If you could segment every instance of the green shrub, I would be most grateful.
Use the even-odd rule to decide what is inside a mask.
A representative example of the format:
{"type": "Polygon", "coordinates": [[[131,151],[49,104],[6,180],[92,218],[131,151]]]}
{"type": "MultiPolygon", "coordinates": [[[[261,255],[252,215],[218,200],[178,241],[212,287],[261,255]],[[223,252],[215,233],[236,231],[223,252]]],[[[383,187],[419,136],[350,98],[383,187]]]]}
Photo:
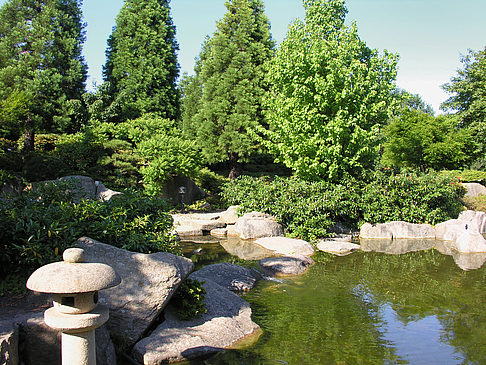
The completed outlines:
{"type": "Polygon", "coordinates": [[[278,221],[285,225],[288,235],[310,240],[327,236],[331,233],[337,223],[341,224],[350,228],[357,228],[356,224],[359,218],[358,196],[359,191],[355,182],[350,180],[342,184],[334,184],[322,181],[318,182],[309,182],[295,178],[288,178],[276,177],[272,179],[265,177],[256,179],[247,176],[243,176],[231,182],[224,184],[222,188],[222,198],[228,204],[238,204],[242,213],[256,210],[273,215],[278,221]]]}
{"type": "Polygon", "coordinates": [[[353,229],[357,229],[362,221],[373,223],[401,220],[416,223],[435,223],[457,217],[462,207],[460,200],[466,190],[455,181],[437,174],[424,174],[406,173],[398,174],[375,172],[369,179],[369,183],[350,180],[337,184],[322,181],[318,182],[310,182],[292,178],[252,178],[245,176],[223,185],[221,196],[227,204],[238,204],[242,213],[255,210],[270,214],[286,227],[287,234],[311,241],[321,237],[327,237],[338,225],[353,229]]]}
{"type": "Polygon", "coordinates": [[[463,200],[466,207],[471,210],[481,211],[486,212],[486,195],[480,195],[476,197],[465,197],[463,200]]]}
{"type": "Polygon", "coordinates": [[[413,172],[396,174],[392,173],[385,173],[379,171],[373,174],[369,184],[365,185],[361,194],[362,219],[367,222],[376,223],[399,220],[415,223],[426,223],[435,224],[452,218],[456,218],[463,208],[460,199],[465,193],[465,189],[459,184],[457,179],[444,176],[436,173],[420,174],[413,172]]]}
{"type": "Polygon", "coordinates": [[[460,180],[460,182],[467,183],[474,182],[481,183],[486,186],[486,171],[472,170],[467,169],[462,171],[458,170],[449,170],[441,171],[440,174],[449,178],[456,178],[460,180]]]}
{"type": "Polygon", "coordinates": [[[204,302],[206,291],[202,286],[203,282],[187,278],[181,285],[172,298],[171,302],[177,310],[178,317],[182,320],[189,320],[194,319],[197,315],[206,313],[207,310],[204,302]]]}
{"type": "Polygon", "coordinates": [[[87,236],[111,245],[133,251],[146,253],[160,251],[180,253],[180,248],[171,234],[172,218],[167,212],[168,206],[164,201],[150,198],[134,191],[125,191],[123,197],[107,202],[83,200],[78,203],[72,203],[67,187],[47,183],[40,191],[32,192],[4,201],[0,208],[0,277],[9,273],[28,273],[40,266],[50,262],[60,260],[63,250],[73,245],[80,236],[87,236]]]}

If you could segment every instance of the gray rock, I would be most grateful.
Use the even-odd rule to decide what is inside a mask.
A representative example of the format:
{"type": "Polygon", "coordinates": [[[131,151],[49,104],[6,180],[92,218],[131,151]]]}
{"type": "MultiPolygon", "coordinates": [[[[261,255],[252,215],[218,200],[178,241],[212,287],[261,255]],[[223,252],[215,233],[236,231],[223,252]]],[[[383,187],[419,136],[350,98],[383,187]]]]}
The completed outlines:
{"type": "Polygon", "coordinates": [[[238,237],[227,237],[227,239],[220,242],[220,244],[226,251],[232,255],[244,260],[261,260],[261,259],[275,256],[275,253],[272,251],[264,248],[259,245],[247,240],[243,240],[238,237]]]}
{"type": "Polygon", "coordinates": [[[463,183],[462,185],[466,188],[467,192],[466,191],[465,197],[476,197],[480,195],[486,195],[486,187],[478,183],[463,183]]]}
{"type": "Polygon", "coordinates": [[[172,203],[177,204],[181,202],[181,196],[179,193],[179,189],[181,186],[185,187],[184,204],[190,204],[205,197],[206,193],[199,187],[189,178],[184,176],[174,176],[165,182],[163,188],[163,192],[162,194],[164,198],[170,200],[172,203]]]}
{"type": "Polygon", "coordinates": [[[206,232],[210,232],[219,228],[223,228],[227,225],[220,219],[222,213],[194,213],[192,214],[173,214],[172,217],[174,221],[174,229],[176,234],[180,237],[186,237],[203,235],[206,232]]]}
{"type": "Polygon", "coordinates": [[[262,237],[264,238],[259,238],[254,241],[257,244],[268,250],[272,251],[276,254],[287,256],[299,255],[306,256],[311,256],[314,252],[313,247],[307,242],[303,240],[284,237],[262,237]]]}
{"type": "Polygon", "coordinates": [[[223,237],[227,236],[227,228],[216,228],[210,231],[210,235],[219,237],[223,237]]]}
{"type": "Polygon", "coordinates": [[[106,202],[111,200],[112,198],[121,196],[124,195],[120,192],[119,192],[106,188],[105,185],[98,181],[95,182],[96,189],[95,198],[100,201],[104,201],[106,202]]]}
{"type": "Polygon", "coordinates": [[[457,236],[453,244],[452,243],[452,248],[461,253],[486,253],[486,240],[482,234],[468,230],[457,236]]]}
{"type": "Polygon", "coordinates": [[[175,291],[192,270],[194,266],[191,260],[168,253],[161,253],[147,254],[135,253],[98,242],[85,237],[78,240],[77,246],[84,249],[86,262],[100,262],[110,265],[118,274],[123,281],[117,286],[100,292],[100,302],[109,306],[110,310],[110,320],[106,323],[117,348],[125,349],[135,344],[151,325],[167,304],[175,291]]]}
{"type": "Polygon", "coordinates": [[[55,181],[61,182],[65,182],[72,186],[72,190],[71,191],[73,195],[73,200],[78,201],[82,199],[96,199],[96,188],[94,180],[91,178],[86,176],[74,175],[76,176],[71,176],[61,177],[55,181]]]}
{"type": "Polygon", "coordinates": [[[284,256],[282,257],[270,258],[264,259],[259,261],[259,265],[265,274],[271,276],[279,276],[298,275],[304,273],[314,262],[310,257],[304,256],[284,256]]]}
{"type": "Polygon", "coordinates": [[[321,251],[334,254],[340,256],[346,255],[351,253],[360,249],[360,245],[354,244],[350,242],[341,241],[335,240],[322,240],[317,244],[317,248],[321,251]]]}
{"type": "Polygon", "coordinates": [[[367,252],[380,252],[390,254],[404,254],[409,252],[413,252],[431,249],[435,247],[436,241],[432,239],[396,239],[392,240],[378,239],[360,239],[361,249],[367,252]]]}
{"type": "Polygon", "coordinates": [[[486,252],[486,241],[482,235],[482,234],[486,233],[486,213],[482,212],[468,211],[464,211],[459,215],[458,219],[454,219],[443,222],[435,226],[436,236],[437,240],[448,241],[452,241],[447,244],[452,249],[464,253],[471,253],[486,252]]]}
{"type": "Polygon", "coordinates": [[[165,313],[165,321],[154,330],[149,337],[144,338],[135,345],[132,351],[133,357],[139,362],[145,365],[153,365],[168,362],[173,362],[191,359],[216,352],[233,345],[240,340],[258,331],[260,327],[251,320],[251,309],[248,303],[237,295],[207,279],[203,285],[206,291],[205,303],[208,312],[191,321],[182,321],[178,319],[173,308],[169,305],[165,313]]]}
{"type": "Polygon", "coordinates": [[[237,214],[238,206],[231,206],[227,208],[227,210],[221,213],[221,220],[226,224],[235,224],[238,219],[239,218],[237,214]]]}
{"type": "Polygon", "coordinates": [[[435,239],[435,232],[434,227],[428,224],[416,224],[400,221],[393,221],[391,222],[376,224],[365,223],[360,230],[360,238],[371,239],[435,239]]]}
{"type": "Polygon", "coordinates": [[[8,328],[4,328],[0,327],[0,364],[5,365],[18,365],[19,363],[18,349],[19,337],[19,329],[17,325],[13,325],[8,328]]]}
{"type": "Polygon", "coordinates": [[[191,274],[191,278],[201,281],[210,280],[227,289],[233,291],[245,291],[250,290],[255,286],[257,281],[261,279],[261,275],[257,271],[234,264],[228,263],[220,263],[216,264],[208,265],[191,274]]]}
{"type": "Polygon", "coordinates": [[[244,215],[237,220],[234,227],[240,238],[245,239],[254,239],[262,237],[266,237],[283,236],[284,233],[283,226],[276,221],[275,218],[269,215],[258,212],[251,212],[244,215]]]}
{"type": "Polygon", "coordinates": [[[458,220],[467,224],[470,231],[472,229],[477,231],[482,234],[486,233],[486,213],[481,211],[476,211],[468,210],[460,213],[458,219],[458,220]]]}

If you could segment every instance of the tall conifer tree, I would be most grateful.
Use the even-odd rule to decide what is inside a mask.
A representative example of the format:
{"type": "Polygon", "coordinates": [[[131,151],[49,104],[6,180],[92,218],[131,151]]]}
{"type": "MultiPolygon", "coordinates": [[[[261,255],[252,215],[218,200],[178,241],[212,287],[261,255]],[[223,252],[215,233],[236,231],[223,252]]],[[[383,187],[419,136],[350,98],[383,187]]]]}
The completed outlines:
{"type": "Polygon", "coordinates": [[[116,20],[116,25],[108,40],[107,59],[104,69],[104,78],[109,84],[109,92],[112,93],[113,101],[119,111],[116,121],[123,121],[136,118],[145,113],[156,113],[165,118],[176,119],[179,115],[179,94],[175,83],[179,73],[177,58],[178,45],[175,36],[176,30],[170,15],[169,0],[126,0],[116,20]]]}
{"type": "Polygon", "coordinates": [[[184,109],[184,127],[193,131],[207,163],[230,161],[232,166],[230,177],[237,176],[239,163],[248,158],[256,150],[256,143],[247,131],[262,122],[262,98],[265,91],[263,64],[273,55],[274,43],[270,34],[270,24],[264,13],[264,7],[261,0],[230,0],[226,2],[227,13],[217,24],[217,30],[204,44],[195,68],[195,74],[191,84],[186,86],[185,99],[197,106],[192,110],[184,109]],[[200,99],[194,104],[195,97],[200,99]]]}
{"type": "Polygon", "coordinates": [[[71,131],[77,129],[82,121],[76,119],[73,114],[82,108],[80,99],[85,90],[85,83],[87,75],[87,66],[81,53],[85,35],[81,9],[82,0],[11,0],[0,8],[0,97],[3,101],[2,108],[9,108],[8,100],[13,100],[10,95],[23,95],[26,108],[20,128],[26,131],[26,147],[32,150],[34,130],[53,131],[71,131]]]}

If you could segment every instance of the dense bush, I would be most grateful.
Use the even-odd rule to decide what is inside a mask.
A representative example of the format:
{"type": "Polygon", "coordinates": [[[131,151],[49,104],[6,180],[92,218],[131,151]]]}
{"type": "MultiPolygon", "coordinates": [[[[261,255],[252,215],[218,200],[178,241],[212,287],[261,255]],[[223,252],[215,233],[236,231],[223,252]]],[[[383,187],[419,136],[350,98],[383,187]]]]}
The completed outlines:
{"type": "Polygon", "coordinates": [[[471,170],[467,169],[462,171],[458,170],[441,171],[441,174],[450,178],[456,178],[460,180],[460,182],[466,183],[473,182],[482,183],[483,185],[486,184],[486,171],[471,170]]]}
{"type": "Polygon", "coordinates": [[[435,224],[458,216],[459,212],[463,209],[460,199],[465,193],[465,189],[459,184],[457,179],[443,176],[436,173],[418,174],[413,172],[397,174],[384,173],[377,171],[370,182],[363,187],[361,195],[361,207],[363,220],[372,223],[377,223],[396,220],[401,220],[413,223],[426,223],[435,224]]]}
{"type": "Polygon", "coordinates": [[[242,213],[256,210],[273,215],[277,220],[285,225],[288,234],[310,240],[327,236],[339,225],[356,230],[363,221],[375,223],[397,220],[402,220],[414,223],[434,223],[456,217],[462,208],[459,198],[464,194],[464,189],[454,180],[434,174],[425,174],[405,173],[399,174],[376,172],[369,179],[369,183],[352,180],[339,184],[323,182],[309,182],[293,178],[252,178],[245,176],[223,185],[222,196],[226,204],[239,204],[242,213]]]}
{"type": "Polygon", "coordinates": [[[311,240],[329,235],[337,223],[356,229],[360,210],[358,203],[359,199],[359,187],[351,180],[342,184],[333,184],[326,182],[309,182],[295,178],[288,178],[276,177],[272,179],[263,177],[257,179],[244,176],[236,180],[225,184],[222,189],[222,197],[227,204],[239,204],[242,213],[256,210],[273,215],[277,220],[285,225],[288,233],[292,236],[296,236],[311,240]]]}
{"type": "Polygon", "coordinates": [[[0,209],[0,277],[9,273],[27,273],[42,265],[53,261],[60,260],[63,250],[73,245],[80,236],[87,236],[118,247],[138,252],[168,251],[178,253],[179,247],[169,232],[172,226],[172,218],[167,213],[168,207],[164,201],[147,197],[133,191],[126,191],[123,197],[107,202],[101,202],[90,200],[83,200],[74,204],[65,189],[49,183],[40,189],[2,202],[0,209]]]}

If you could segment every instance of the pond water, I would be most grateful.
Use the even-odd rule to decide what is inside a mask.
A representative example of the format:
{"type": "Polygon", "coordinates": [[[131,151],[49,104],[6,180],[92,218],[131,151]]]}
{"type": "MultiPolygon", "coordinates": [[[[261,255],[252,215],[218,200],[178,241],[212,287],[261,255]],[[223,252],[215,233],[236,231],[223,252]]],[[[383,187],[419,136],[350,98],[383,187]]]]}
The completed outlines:
{"type": "MultiPolygon", "coordinates": [[[[430,249],[394,255],[376,252],[358,252],[341,257],[319,252],[312,257],[317,263],[303,275],[275,280],[263,280],[250,292],[241,295],[251,304],[254,321],[264,330],[259,339],[244,349],[224,351],[204,360],[192,361],[191,364],[442,364],[486,364],[486,267],[467,271],[456,265],[457,258],[430,249]]],[[[197,243],[185,244],[185,251],[199,267],[209,263],[227,261],[253,266],[255,261],[245,261],[228,253],[217,243],[197,243]],[[199,248],[203,249],[197,254],[191,253],[199,248]]]]}

